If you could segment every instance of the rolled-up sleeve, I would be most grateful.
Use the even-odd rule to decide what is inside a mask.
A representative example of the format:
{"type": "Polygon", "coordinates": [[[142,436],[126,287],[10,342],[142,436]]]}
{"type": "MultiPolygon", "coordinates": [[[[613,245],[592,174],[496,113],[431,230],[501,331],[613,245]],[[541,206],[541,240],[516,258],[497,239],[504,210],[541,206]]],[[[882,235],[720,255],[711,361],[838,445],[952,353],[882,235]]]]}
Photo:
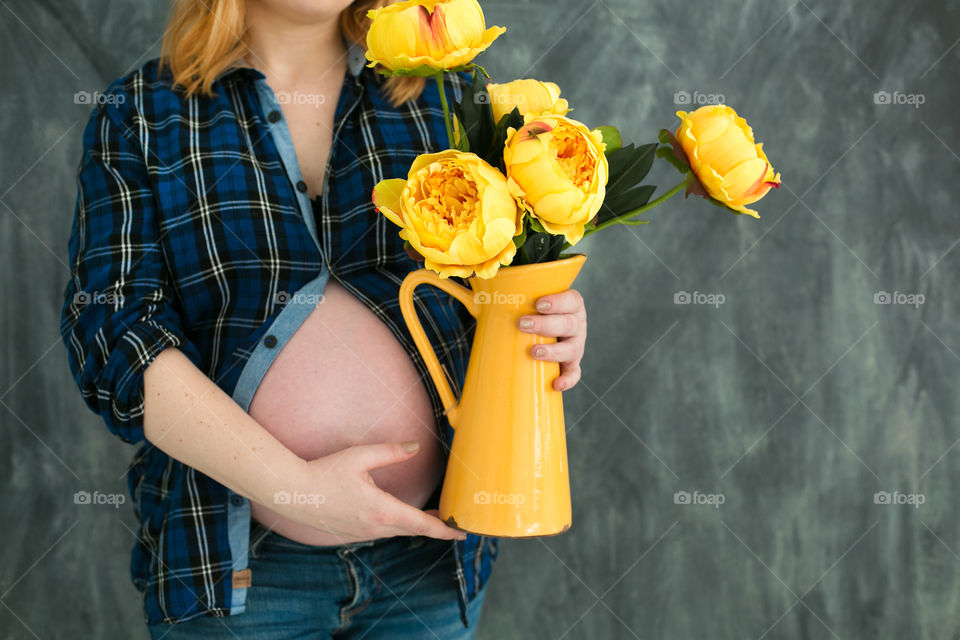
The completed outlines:
{"type": "Polygon", "coordinates": [[[160,219],[142,148],[127,97],[116,89],[92,114],[83,134],[83,155],[78,172],[78,195],[68,249],[72,275],[64,290],[60,332],[67,349],[70,369],[86,404],[103,418],[109,430],[130,444],[143,441],[143,372],[163,349],[176,345],[198,367],[202,356],[184,331],[182,315],[163,253],[160,219]]]}

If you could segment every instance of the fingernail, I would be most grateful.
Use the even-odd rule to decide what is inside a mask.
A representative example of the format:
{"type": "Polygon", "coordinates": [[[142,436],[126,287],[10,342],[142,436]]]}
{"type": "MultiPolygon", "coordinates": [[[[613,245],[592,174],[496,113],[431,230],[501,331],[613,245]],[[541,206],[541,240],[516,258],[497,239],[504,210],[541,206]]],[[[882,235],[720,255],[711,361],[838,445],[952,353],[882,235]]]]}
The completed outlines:
{"type": "Polygon", "coordinates": [[[548,311],[551,307],[551,301],[546,300],[536,302],[536,309],[541,312],[548,311]]]}
{"type": "Polygon", "coordinates": [[[464,540],[467,538],[467,534],[465,533],[463,533],[458,536],[459,541],[460,540],[464,540]]]}
{"type": "Polygon", "coordinates": [[[528,318],[522,318],[519,322],[519,327],[522,329],[531,329],[534,323],[532,319],[528,318]]]}
{"type": "Polygon", "coordinates": [[[542,357],[547,354],[546,353],[546,349],[543,347],[536,347],[533,351],[533,355],[536,357],[542,357]]]}
{"type": "Polygon", "coordinates": [[[409,452],[413,452],[419,449],[419,441],[408,441],[403,443],[403,447],[404,451],[409,452]]]}

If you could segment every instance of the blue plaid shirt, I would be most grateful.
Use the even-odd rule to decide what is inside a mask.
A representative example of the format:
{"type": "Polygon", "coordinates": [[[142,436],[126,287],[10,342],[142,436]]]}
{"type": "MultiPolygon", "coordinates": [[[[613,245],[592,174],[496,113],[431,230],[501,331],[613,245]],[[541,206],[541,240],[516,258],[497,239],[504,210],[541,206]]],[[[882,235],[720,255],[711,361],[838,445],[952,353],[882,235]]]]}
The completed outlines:
{"type": "MultiPolygon", "coordinates": [[[[358,297],[393,331],[426,382],[446,455],[453,435],[437,393],[399,311],[398,288],[406,273],[421,267],[407,256],[397,228],[374,210],[370,195],[376,181],[405,175],[415,156],[447,147],[438,90],[431,82],[419,98],[393,108],[380,92],[381,77],[364,65],[362,48],[352,46],[338,104],[326,183],[315,214],[301,175],[280,103],[260,72],[248,67],[230,69],[215,82],[213,97],[185,97],[155,60],[111,85],[86,126],[78,178],[78,197],[69,247],[72,276],[64,291],[61,327],[71,370],[86,402],[124,442],[142,443],[127,479],[140,524],[132,559],[132,580],[143,593],[147,623],[184,621],[202,615],[226,616],[244,612],[247,588],[232,573],[247,569],[250,520],[250,501],[147,443],[143,431],[143,371],[165,347],[175,346],[246,410],[268,366],[313,307],[312,303],[331,275],[358,297]]],[[[418,287],[415,301],[425,328],[456,388],[462,387],[475,322],[450,296],[432,287],[418,287]]],[[[470,534],[464,542],[453,541],[457,569],[450,577],[451,597],[458,597],[465,626],[467,605],[490,575],[498,540],[470,534]]],[[[455,99],[468,79],[464,74],[450,77],[455,99]]]]}

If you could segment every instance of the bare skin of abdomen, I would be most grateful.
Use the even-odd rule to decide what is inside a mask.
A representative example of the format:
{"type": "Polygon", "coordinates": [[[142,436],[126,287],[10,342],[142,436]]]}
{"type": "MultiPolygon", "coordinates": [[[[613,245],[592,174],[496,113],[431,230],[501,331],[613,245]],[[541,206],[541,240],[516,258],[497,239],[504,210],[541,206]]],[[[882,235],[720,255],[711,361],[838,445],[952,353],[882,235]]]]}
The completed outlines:
{"type": "MultiPolygon", "coordinates": [[[[411,505],[422,509],[440,482],[441,449],[429,395],[411,359],[388,327],[365,305],[331,276],[326,286],[323,299],[277,355],[258,388],[248,413],[293,452],[305,460],[320,458],[353,445],[418,440],[420,451],[411,460],[371,470],[370,475],[378,487],[411,505]]],[[[265,505],[251,502],[252,517],[283,536],[307,545],[338,545],[346,542],[333,534],[284,519],[265,505]]]]}

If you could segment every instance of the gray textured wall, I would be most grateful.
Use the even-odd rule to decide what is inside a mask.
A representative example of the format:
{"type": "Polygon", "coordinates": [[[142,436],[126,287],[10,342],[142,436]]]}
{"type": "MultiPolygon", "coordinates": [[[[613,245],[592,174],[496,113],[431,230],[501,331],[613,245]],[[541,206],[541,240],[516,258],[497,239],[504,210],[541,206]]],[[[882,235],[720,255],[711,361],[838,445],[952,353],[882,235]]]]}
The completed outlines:
{"type": "MultiPolygon", "coordinates": [[[[558,82],[582,121],[619,124],[628,139],[651,141],[657,128],[674,125],[674,93],[721,94],[749,119],[785,183],[760,204],[761,220],[730,216],[701,201],[670,201],[647,227],[621,228],[580,245],[591,256],[577,285],[587,299],[591,328],[582,384],[566,395],[575,516],[573,530],[559,538],[504,542],[481,625],[481,638],[956,638],[960,632],[960,509],[951,489],[960,472],[956,411],[960,340],[953,318],[960,238],[957,117],[960,5],[944,0],[905,3],[892,0],[613,0],[545,2],[485,0],[488,22],[509,27],[484,62],[498,80],[529,75],[558,82]],[[673,304],[679,291],[723,294],[720,307],[673,304]],[[722,506],[674,503],[677,491],[723,495],[722,506]],[[923,305],[874,304],[880,291],[924,295],[923,305]],[[877,491],[922,496],[922,506],[875,504],[877,491]],[[876,104],[876,91],[923,96],[923,105],[876,104]]],[[[0,453],[0,634],[4,637],[146,637],[127,567],[134,523],[129,508],[74,506],[75,490],[124,491],[123,470],[132,454],[83,405],[68,372],[57,326],[81,129],[90,108],[73,103],[75,91],[94,91],[156,53],[166,11],[165,2],[6,0],[0,3],[0,129],[0,277],[4,283],[0,453]]],[[[677,175],[659,166],[651,176],[666,187],[677,175]]]]}

